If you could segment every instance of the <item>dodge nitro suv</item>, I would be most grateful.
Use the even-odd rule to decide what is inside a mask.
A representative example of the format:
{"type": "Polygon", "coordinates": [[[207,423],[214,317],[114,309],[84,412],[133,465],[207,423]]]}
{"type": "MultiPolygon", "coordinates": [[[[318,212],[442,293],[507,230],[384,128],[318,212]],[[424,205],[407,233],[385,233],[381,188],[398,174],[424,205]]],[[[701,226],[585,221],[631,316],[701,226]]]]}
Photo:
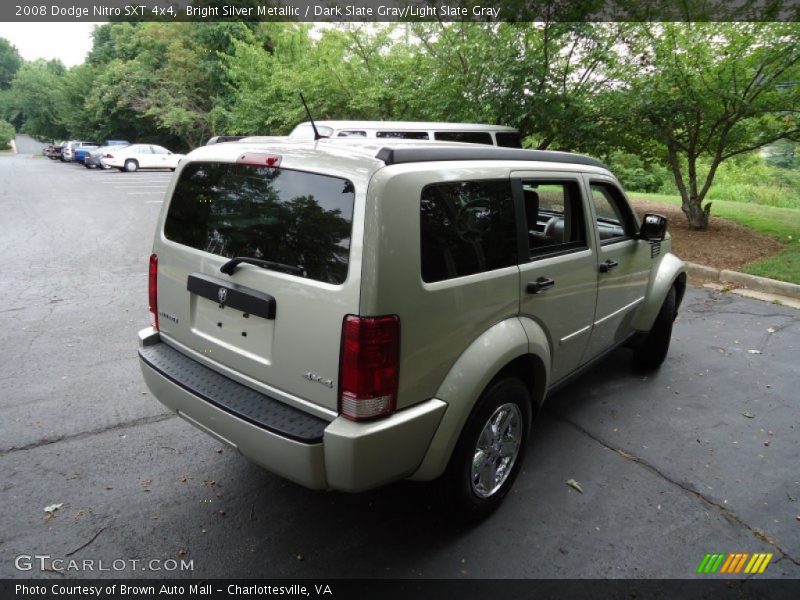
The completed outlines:
{"type": "Polygon", "coordinates": [[[671,253],[665,217],[648,213],[639,224],[618,181],[600,161],[580,155],[453,143],[347,139],[275,140],[268,142],[230,142],[197,148],[181,162],[166,194],[149,263],[149,303],[155,324],[139,333],[139,361],[149,390],[180,417],[272,472],[313,489],[361,491],[401,479],[438,480],[450,508],[469,519],[486,516],[500,504],[520,471],[533,417],[549,393],[620,345],[634,346],[640,368],[656,369],[667,355],[673,323],[687,283],[684,264],[671,253]]]}

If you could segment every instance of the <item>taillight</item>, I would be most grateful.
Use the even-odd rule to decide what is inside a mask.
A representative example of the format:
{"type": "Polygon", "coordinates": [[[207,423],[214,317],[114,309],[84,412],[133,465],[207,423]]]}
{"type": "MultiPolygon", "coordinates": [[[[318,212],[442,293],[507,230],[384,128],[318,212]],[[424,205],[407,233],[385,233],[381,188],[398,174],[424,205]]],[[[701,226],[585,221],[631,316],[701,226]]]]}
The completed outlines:
{"type": "Polygon", "coordinates": [[[348,315],[343,322],[341,350],[339,412],[348,419],[356,421],[366,420],[384,416],[394,412],[396,406],[399,371],[400,322],[398,316],[362,317],[348,315]]]}
{"type": "Polygon", "coordinates": [[[105,158],[109,159],[114,158],[112,154],[108,153],[106,155],[105,153],[105,158]]]}
{"type": "Polygon", "coordinates": [[[149,301],[149,310],[153,313],[155,330],[159,330],[159,322],[157,300],[157,288],[158,266],[158,258],[156,254],[151,254],[149,262],[149,279],[148,283],[149,301]]]}

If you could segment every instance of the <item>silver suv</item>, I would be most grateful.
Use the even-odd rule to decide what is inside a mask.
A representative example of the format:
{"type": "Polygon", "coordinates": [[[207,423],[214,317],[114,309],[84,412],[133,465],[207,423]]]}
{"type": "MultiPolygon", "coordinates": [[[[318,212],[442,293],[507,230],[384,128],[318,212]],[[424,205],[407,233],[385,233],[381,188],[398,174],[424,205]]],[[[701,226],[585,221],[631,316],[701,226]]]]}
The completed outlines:
{"type": "Polygon", "coordinates": [[[400,479],[439,480],[449,505],[466,517],[482,517],[496,508],[511,487],[525,455],[531,420],[548,393],[620,344],[635,345],[639,366],[656,369],[666,357],[673,323],[687,283],[684,264],[671,253],[664,217],[647,214],[640,225],[617,180],[599,161],[581,155],[449,143],[337,139],[317,141],[279,140],[269,143],[226,142],[196,149],[182,161],[166,195],[150,259],[149,301],[155,324],[139,333],[141,367],[149,389],[166,406],[197,427],[271,471],[310,488],[361,491],[400,479]]]}

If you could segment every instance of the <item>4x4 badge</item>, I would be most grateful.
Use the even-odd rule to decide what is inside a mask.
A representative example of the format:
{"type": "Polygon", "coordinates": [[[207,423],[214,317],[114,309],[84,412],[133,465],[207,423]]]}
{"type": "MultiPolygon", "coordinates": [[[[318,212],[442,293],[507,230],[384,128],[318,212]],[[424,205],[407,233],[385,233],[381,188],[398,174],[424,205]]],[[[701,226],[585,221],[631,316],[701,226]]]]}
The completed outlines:
{"type": "Polygon", "coordinates": [[[221,287],[218,290],[218,299],[220,304],[224,304],[227,298],[228,289],[221,287]]]}

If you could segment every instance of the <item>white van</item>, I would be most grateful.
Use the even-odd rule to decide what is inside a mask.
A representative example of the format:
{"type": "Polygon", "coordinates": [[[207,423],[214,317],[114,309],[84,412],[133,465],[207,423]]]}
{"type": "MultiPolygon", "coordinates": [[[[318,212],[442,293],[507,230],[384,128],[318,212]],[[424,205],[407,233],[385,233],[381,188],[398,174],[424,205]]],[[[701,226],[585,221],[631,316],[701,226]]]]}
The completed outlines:
{"type": "MultiPolygon", "coordinates": [[[[521,137],[517,129],[508,126],[477,124],[433,122],[389,121],[315,120],[314,122],[320,135],[327,138],[344,137],[390,139],[427,140],[473,143],[515,148],[522,148],[521,137]]],[[[289,139],[315,139],[310,120],[297,125],[289,135],[289,139]]]]}

